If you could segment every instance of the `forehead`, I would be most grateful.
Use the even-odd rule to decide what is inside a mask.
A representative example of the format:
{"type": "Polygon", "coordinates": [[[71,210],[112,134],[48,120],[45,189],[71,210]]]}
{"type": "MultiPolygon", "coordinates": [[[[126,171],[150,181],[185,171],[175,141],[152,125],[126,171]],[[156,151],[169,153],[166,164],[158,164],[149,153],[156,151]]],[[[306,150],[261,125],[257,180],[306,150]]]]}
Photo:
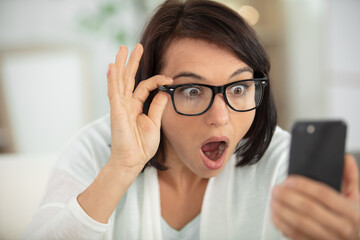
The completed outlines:
{"type": "Polygon", "coordinates": [[[162,74],[172,77],[182,71],[193,72],[205,77],[205,78],[228,77],[235,71],[240,68],[248,66],[232,52],[215,44],[203,40],[183,38],[183,39],[175,40],[171,42],[164,55],[164,66],[161,73],[162,74]]]}

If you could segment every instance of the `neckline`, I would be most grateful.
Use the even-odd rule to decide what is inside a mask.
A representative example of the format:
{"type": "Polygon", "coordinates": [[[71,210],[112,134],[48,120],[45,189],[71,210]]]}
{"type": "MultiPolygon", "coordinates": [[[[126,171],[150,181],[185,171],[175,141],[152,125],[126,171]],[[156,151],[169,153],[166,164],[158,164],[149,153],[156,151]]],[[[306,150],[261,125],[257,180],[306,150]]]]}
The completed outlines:
{"type": "Polygon", "coordinates": [[[180,234],[188,231],[188,229],[192,228],[194,226],[199,225],[201,213],[200,213],[195,217],[182,228],[179,230],[177,230],[170,226],[165,219],[161,216],[161,220],[164,224],[165,227],[169,229],[169,231],[170,231],[176,234],[180,234]]]}

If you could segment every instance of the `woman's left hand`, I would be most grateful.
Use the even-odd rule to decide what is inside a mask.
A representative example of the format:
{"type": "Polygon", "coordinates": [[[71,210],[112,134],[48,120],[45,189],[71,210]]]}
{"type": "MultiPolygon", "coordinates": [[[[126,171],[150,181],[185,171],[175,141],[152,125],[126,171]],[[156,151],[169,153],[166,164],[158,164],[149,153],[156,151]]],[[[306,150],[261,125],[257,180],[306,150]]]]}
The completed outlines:
{"type": "Polygon", "coordinates": [[[293,175],[288,177],[283,184],[276,186],[273,190],[273,195],[271,204],[272,210],[272,219],[276,227],[286,236],[292,239],[322,239],[326,240],[337,239],[341,239],[352,240],[359,239],[359,226],[360,226],[358,169],[353,155],[346,155],[345,158],[344,170],[341,193],[322,183],[300,176],[293,175]]]}

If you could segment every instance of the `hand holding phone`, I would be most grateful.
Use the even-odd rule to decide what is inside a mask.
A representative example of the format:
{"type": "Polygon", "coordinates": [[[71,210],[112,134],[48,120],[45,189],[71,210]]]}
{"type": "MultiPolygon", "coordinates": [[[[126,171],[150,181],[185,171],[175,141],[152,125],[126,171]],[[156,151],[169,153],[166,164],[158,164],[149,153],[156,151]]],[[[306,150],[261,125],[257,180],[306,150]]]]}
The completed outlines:
{"type": "Polygon", "coordinates": [[[346,130],[346,124],[342,121],[302,121],[294,123],[292,130],[292,136],[290,152],[289,174],[299,174],[327,184],[340,192],[343,171],[345,146],[346,130]]]}

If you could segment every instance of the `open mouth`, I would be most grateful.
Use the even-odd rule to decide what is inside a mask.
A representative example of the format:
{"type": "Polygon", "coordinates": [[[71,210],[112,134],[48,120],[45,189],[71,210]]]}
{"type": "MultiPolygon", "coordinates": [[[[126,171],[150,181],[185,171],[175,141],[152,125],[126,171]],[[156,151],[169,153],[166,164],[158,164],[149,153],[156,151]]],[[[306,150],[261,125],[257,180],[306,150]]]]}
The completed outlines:
{"type": "Polygon", "coordinates": [[[201,154],[201,158],[203,162],[204,166],[210,170],[214,170],[221,169],[224,165],[226,161],[226,155],[227,149],[229,146],[230,140],[228,137],[224,136],[216,137],[218,136],[213,136],[203,143],[200,150],[201,154]]]}
{"type": "Polygon", "coordinates": [[[221,157],[227,145],[225,141],[218,141],[216,142],[211,142],[204,144],[201,148],[202,151],[207,158],[213,161],[215,161],[221,157]]]}

